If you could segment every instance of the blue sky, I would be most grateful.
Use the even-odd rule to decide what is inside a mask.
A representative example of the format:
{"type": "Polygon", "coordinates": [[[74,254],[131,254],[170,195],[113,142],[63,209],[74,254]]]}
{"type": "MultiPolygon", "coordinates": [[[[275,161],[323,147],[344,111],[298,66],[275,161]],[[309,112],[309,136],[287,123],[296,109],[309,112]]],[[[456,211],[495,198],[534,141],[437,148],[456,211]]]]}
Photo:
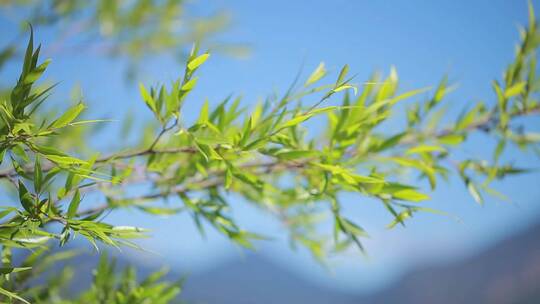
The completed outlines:
{"type": "MultiPolygon", "coordinates": [[[[247,104],[276,90],[285,91],[303,61],[308,74],[321,60],[336,73],[344,63],[363,81],[375,69],[386,73],[392,65],[397,67],[403,90],[435,85],[445,73],[459,88],[448,97],[453,109],[460,109],[475,101],[492,102],[491,80],[500,76],[507,63],[511,61],[518,38],[517,26],[527,22],[527,2],[522,0],[444,1],[351,0],[319,1],[197,1],[189,6],[199,15],[226,9],[233,17],[233,28],[222,36],[222,40],[246,43],[251,46],[252,54],[246,61],[216,54],[203,67],[197,90],[191,99],[187,115],[194,115],[206,96],[214,104],[231,93],[242,94],[247,104]]],[[[331,273],[319,267],[304,251],[291,251],[279,225],[239,199],[234,200],[235,214],[246,227],[261,231],[271,231],[276,241],[261,243],[258,251],[317,282],[351,291],[377,289],[415,265],[444,261],[473,253],[538,219],[540,208],[537,202],[540,192],[535,182],[538,172],[514,178],[500,185],[499,189],[514,199],[512,205],[488,199],[485,206],[479,206],[469,197],[459,180],[453,179],[434,193],[429,206],[446,211],[460,218],[460,222],[431,215],[419,215],[405,228],[390,230],[384,228],[390,219],[382,207],[358,196],[345,195],[346,210],[370,232],[372,238],[365,242],[369,253],[369,258],[351,254],[331,260],[331,273]]],[[[136,84],[124,81],[125,62],[82,52],[54,57],[47,75],[52,79],[62,81],[52,99],[64,100],[73,86],[79,83],[93,115],[121,120],[126,109],[135,109],[138,115],[150,118],[138,95],[136,84]]],[[[241,257],[243,253],[220,236],[211,233],[206,240],[201,240],[187,215],[158,220],[132,212],[111,214],[110,219],[122,224],[136,224],[153,229],[154,238],[143,241],[144,245],[160,253],[164,262],[197,271],[229,259],[241,257]]],[[[148,84],[172,80],[180,75],[182,67],[169,58],[158,58],[142,68],[147,72],[138,79],[148,84]]],[[[479,155],[494,143],[474,135],[458,155],[479,155]]],[[[16,33],[16,26],[0,13],[1,43],[11,40],[16,33]]],[[[506,157],[521,164],[539,168],[540,162],[532,156],[511,150],[506,157]]],[[[19,67],[11,66],[1,74],[3,84],[13,82],[19,67]]],[[[37,39],[46,42],[50,32],[36,28],[37,39]]],[[[108,144],[118,139],[103,134],[97,141],[108,144]]],[[[387,125],[390,133],[401,126],[398,122],[387,125]]],[[[540,130],[539,121],[530,121],[530,126],[540,130]]],[[[145,254],[143,258],[156,258],[145,254]]]]}

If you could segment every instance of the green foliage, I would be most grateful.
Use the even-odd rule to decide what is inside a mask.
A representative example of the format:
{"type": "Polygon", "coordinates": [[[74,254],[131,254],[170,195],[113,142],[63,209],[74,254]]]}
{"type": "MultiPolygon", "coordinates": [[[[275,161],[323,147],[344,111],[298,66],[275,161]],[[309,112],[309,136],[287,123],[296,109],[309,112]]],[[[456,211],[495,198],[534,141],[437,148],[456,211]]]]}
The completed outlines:
{"type": "MultiPolygon", "coordinates": [[[[3,0],[0,4],[3,7],[16,9],[20,12],[26,13],[31,23],[42,27],[63,24],[66,30],[59,31],[59,35],[64,40],[69,37],[82,35],[86,38],[98,34],[106,39],[100,51],[105,51],[115,55],[127,55],[137,58],[148,54],[178,49],[193,41],[206,40],[229,24],[229,18],[225,13],[205,18],[192,19],[185,13],[189,9],[183,0],[159,1],[138,0],[129,2],[116,0],[102,0],[91,2],[78,0],[72,1],[51,1],[3,0]]],[[[62,45],[55,45],[55,48],[67,47],[62,45]]],[[[6,48],[5,53],[11,52],[6,48]]]]}
{"type": "MultiPolygon", "coordinates": [[[[198,70],[211,56],[195,45],[187,59],[183,75],[169,86],[149,88],[143,84],[138,85],[142,100],[153,114],[157,125],[135,147],[105,156],[93,153],[73,153],[75,147],[58,148],[58,138],[72,144],[67,135],[73,127],[98,121],[79,119],[86,107],[81,101],[53,119],[40,115],[40,107],[54,86],[36,87],[50,61],[39,62],[40,46],[34,49],[32,29],[18,80],[7,96],[0,99],[0,154],[3,168],[0,177],[15,194],[14,204],[0,208],[0,240],[2,259],[0,290],[3,300],[70,303],[61,293],[72,272],[67,268],[46,286],[25,284],[30,277],[40,275],[50,263],[72,256],[64,252],[38,259],[51,245],[66,245],[75,235],[81,235],[97,249],[102,245],[138,247],[132,240],[146,236],[146,229],[108,224],[102,215],[115,209],[135,209],[150,215],[167,215],[187,211],[203,234],[206,223],[240,246],[252,248],[265,236],[243,229],[233,218],[229,201],[233,193],[276,217],[288,230],[292,244],[304,246],[323,263],[328,253],[356,248],[365,251],[361,240],[369,234],[341,210],[340,194],[351,193],[378,201],[389,214],[388,228],[403,225],[418,212],[443,213],[425,206],[431,191],[453,172],[462,180],[475,202],[484,203],[486,196],[497,192],[489,187],[493,181],[528,171],[501,161],[505,148],[511,144],[538,152],[539,135],[529,131],[519,118],[540,114],[538,96],[540,81],[536,75],[536,58],[540,34],[531,8],[530,25],[522,33],[515,60],[506,70],[502,80],[493,82],[494,102],[474,104],[448,125],[443,124],[446,96],[452,89],[445,77],[434,90],[420,89],[400,93],[397,73],[393,68],[385,79],[377,75],[356,86],[345,65],[335,79],[320,85],[328,75],[323,62],[299,86],[296,82],[281,96],[272,96],[250,109],[242,107],[240,98],[228,97],[214,107],[205,102],[196,121],[191,123],[182,117],[183,107],[197,82],[198,70]],[[451,156],[476,132],[497,139],[498,143],[489,159],[455,159],[451,156]],[[396,135],[383,132],[383,124],[405,106],[408,101],[406,124],[396,135]],[[22,265],[13,265],[11,251],[16,248],[34,249],[22,265]],[[322,133],[309,133],[305,126],[314,120],[325,123],[322,133]],[[143,194],[135,196],[125,187],[136,184],[148,186],[143,194]],[[321,231],[319,223],[330,220],[334,223],[332,231],[321,231]],[[102,202],[90,202],[85,194],[98,194],[102,202]],[[411,176],[420,178],[418,182],[410,183],[411,176]],[[426,92],[428,99],[420,99],[419,95],[426,92]]],[[[96,270],[92,287],[72,301],[88,303],[168,303],[180,291],[177,285],[158,281],[164,273],[159,272],[139,282],[132,267],[118,274],[114,264],[103,256],[96,270]]],[[[137,27],[145,18],[113,1],[100,1],[94,13],[107,35],[137,27]]],[[[177,8],[175,0],[161,6],[151,1],[135,1],[153,13],[164,14],[177,8]]],[[[72,6],[58,2],[54,14],[63,14],[87,5],[75,0],[72,6]]]]}
{"type": "MultiPolygon", "coordinates": [[[[50,253],[44,248],[31,253],[21,264],[26,265],[32,265],[32,267],[21,267],[17,268],[5,267],[0,268],[2,286],[8,286],[9,290],[14,290],[14,292],[1,288],[0,293],[7,298],[27,303],[29,302],[17,294],[24,295],[27,299],[31,299],[31,303],[111,303],[124,304],[139,303],[169,303],[180,293],[182,281],[172,282],[165,281],[164,277],[168,271],[163,269],[150,274],[142,280],[138,279],[136,269],[130,266],[121,269],[117,265],[115,258],[109,258],[103,253],[96,268],[91,274],[76,274],[74,268],[67,263],[60,272],[50,273],[50,267],[58,263],[65,263],[79,254],[75,251],[67,250],[55,253],[50,253]],[[93,277],[91,284],[86,290],[75,296],[73,292],[69,292],[75,275],[80,277],[89,276],[93,277]],[[34,281],[37,276],[49,277],[45,286],[34,281]]],[[[9,255],[4,251],[3,257],[9,255]]]]}

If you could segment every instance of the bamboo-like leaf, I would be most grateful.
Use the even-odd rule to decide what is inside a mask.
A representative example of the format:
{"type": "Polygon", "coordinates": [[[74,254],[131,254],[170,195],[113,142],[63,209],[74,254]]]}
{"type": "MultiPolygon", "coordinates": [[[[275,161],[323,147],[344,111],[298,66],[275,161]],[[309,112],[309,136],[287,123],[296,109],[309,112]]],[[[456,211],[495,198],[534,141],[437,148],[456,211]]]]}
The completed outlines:
{"type": "Polygon", "coordinates": [[[31,214],[35,213],[34,207],[34,203],[35,201],[31,194],[27,189],[25,185],[19,179],[18,184],[19,200],[24,209],[31,214]]]}
{"type": "Polygon", "coordinates": [[[321,79],[326,75],[326,70],[324,62],[321,62],[311,75],[309,77],[305,83],[304,86],[306,86],[306,87],[314,83],[315,83],[321,79]]]}
{"type": "Polygon", "coordinates": [[[38,155],[37,154],[35,158],[34,171],[34,181],[33,179],[34,185],[34,189],[36,193],[40,193],[43,180],[43,174],[40,162],[40,159],[38,155]]]}
{"type": "Polygon", "coordinates": [[[157,114],[156,102],[152,96],[151,96],[142,83],[140,83],[139,86],[140,93],[143,99],[143,100],[148,107],[153,113],[157,114]]]}
{"type": "Polygon", "coordinates": [[[319,152],[314,150],[295,150],[291,151],[285,151],[277,153],[275,156],[281,159],[291,160],[293,159],[306,158],[315,157],[319,155],[319,152]]]}
{"type": "Polygon", "coordinates": [[[209,58],[210,54],[206,53],[204,54],[202,54],[190,61],[187,66],[190,71],[192,71],[196,69],[201,65],[209,58]]]}
{"type": "Polygon", "coordinates": [[[197,82],[198,78],[196,77],[194,77],[187,82],[181,87],[181,91],[191,91],[195,86],[197,82]]]}
{"type": "Polygon", "coordinates": [[[466,184],[467,189],[473,198],[477,203],[482,205],[483,203],[483,199],[478,189],[474,183],[470,181],[469,180],[466,184]]]}
{"type": "Polygon", "coordinates": [[[79,189],[77,189],[74,194],[68,208],[67,215],[68,219],[69,219],[73,218],[76,214],[80,203],[81,201],[79,189]]]}
{"type": "Polygon", "coordinates": [[[428,195],[415,191],[417,190],[409,189],[405,189],[403,190],[397,191],[392,194],[395,198],[403,200],[417,202],[425,200],[428,200],[430,197],[428,195]]]}
{"type": "Polygon", "coordinates": [[[62,115],[49,126],[49,129],[56,129],[64,127],[71,123],[72,121],[76,119],[85,108],[84,104],[80,103],[69,109],[62,115]]]}
{"type": "Polygon", "coordinates": [[[417,154],[421,153],[440,152],[444,152],[447,150],[442,147],[438,146],[426,145],[418,145],[407,150],[406,153],[407,154],[417,154]]]}
{"type": "Polygon", "coordinates": [[[344,65],[340,71],[339,75],[336,81],[336,87],[342,85],[344,80],[345,80],[346,75],[347,75],[349,70],[349,66],[347,64],[345,65],[344,65]]]}
{"type": "Polygon", "coordinates": [[[504,95],[505,98],[510,98],[517,95],[521,94],[525,88],[526,84],[525,80],[521,82],[517,83],[510,87],[505,90],[504,95]]]}
{"type": "Polygon", "coordinates": [[[6,296],[11,299],[15,299],[25,303],[30,304],[30,302],[29,302],[23,298],[19,296],[15,293],[9,291],[0,287],[0,294],[2,294],[6,296]]]}

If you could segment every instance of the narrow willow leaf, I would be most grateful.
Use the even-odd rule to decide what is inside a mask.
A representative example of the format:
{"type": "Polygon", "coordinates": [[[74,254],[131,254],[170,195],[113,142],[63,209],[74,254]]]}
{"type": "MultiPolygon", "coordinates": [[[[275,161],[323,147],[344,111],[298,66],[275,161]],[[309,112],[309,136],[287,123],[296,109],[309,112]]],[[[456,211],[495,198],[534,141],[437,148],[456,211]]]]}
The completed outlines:
{"type": "Polygon", "coordinates": [[[204,100],[206,101],[204,102],[199,115],[198,123],[203,124],[208,122],[209,118],[209,104],[208,100],[204,100]]]}
{"type": "Polygon", "coordinates": [[[500,156],[503,152],[506,146],[506,142],[507,143],[505,139],[500,139],[502,140],[499,140],[495,150],[494,152],[493,159],[495,163],[499,161],[500,156]]]}
{"type": "Polygon", "coordinates": [[[52,123],[49,127],[49,129],[56,129],[64,127],[71,123],[72,121],[76,119],[85,108],[84,104],[80,103],[75,106],[69,109],[60,117],[52,123]]]}
{"type": "Polygon", "coordinates": [[[226,138],[222,136],[217,136],[219,135],[214,136],[208,135],[210,136],[197,136],[196,139],[199,144],[203,144],[212,146],[219,145],[226,145],[230,144],[230,141],[226,138]]]}
{"type": "Polygon", "coordinates": [[[55,163],[62,165],[74,165],[87,164],[87,162],[70,156],[65,156],[48,154],[44,154],[45,157],[49,160],[55,163]]]}
{"type": "Polygon", "coordinates": [[[448,78],[446,75],[441,81],[438,86],[435,93],[433,98],[429,105],[430,109],[436,105],[441,101],[448,92],[447,86],[448,82],[448,78]]]}
{"type": "Polygon", "coordinates": [[[482,205],[483,203],[483,199],[475,184],[473,182],[469,181],[466,184],[466,186],[469,192],[473,198],[477,203],[482,205]]]}
{"type": "Polygon", "coordinates": [[[13,212],[15,212],[19,209],[12,207],[4,207],[0,209],[5,209],[1,211],[0,212],[0,219],[1,219],[13,212]]]}
{"type": "Polygon", "coordinates": [[[375,152],[382,151],[393,147],[398,144],[401,139],[407,134],[406,132],[402,132],[390,137],[382,142],[382,143],[375,148],[375,152]]]}
{"type": "Polygon", "coordinates": [[[42,167],[41,169],[40,159],[38,155],[37,154],[35,158],[34,171],[34,188],[35,192],[39,194],[41,192],[41,188],[43,179],[42,167]]]}
{"type": "Polygon", "coordinates": [[[515,84],[509,88],[506,89],[504,93],[504,97],[506,98],[510,98],[517,95],[521,94],[525,88],[527,82],[523,81],[515,84]]]}
{"type": "Polygon", "coordinates": [[[209,58],[210,54],[206,53],[201,55],[200,55],[189,62],[187,66],[190,71],[192,71],[196,69],[201,65],[209,58]]]}
{"type": "Polygon", "coordinates": [[[19,296],[15,293],[9,291],[0,287],[0,294],[2,294],[6,296],[11,299],[15,299],[25,303],[30,304],[30,302],[29,302],[23,298],[19,296]]]}
{"type": "Polygon", "coordinates": [[[353,90],[355,95],[357,95],[357,90],[356,86],[351,85],[347,84],[344,84],[337,87],[338,88],[333,89],[333,92],[337,92],[348,89],[352,89],[353,90]]]}
{"type": "Polygon", "coordinates": [[[312,112],[307,114],[297,116],[286,122],[276,129],[278,129],[279,130],[291,127],[293,127],[307,120],[313,116],[312,112]]]}
{"type": "Polygon", "coordinates": [[[225,189],[227,189],[228,190],[232,184],[233,178],[233,174],[231,169],[229,168],[228,167],[225,174],[224,185],[225,189]]]}
{"type": "Polygon", "coordinates": [[[243,149],[244,151],[255,150],[260,148],[265,145],[269,140],[269,138],[268,137],[264,137],[255,140],[246,145],[243,149]]]}
{"type": "Polygon", "coordinates": [[[306,86],[306,87],[318,81],[326,75],[326,70],[324,62],[321,62],[315,70],[309,77],[307,81],[305,82],[304,86],[306,86]]]}
{"type": "Polygon", "coordinates": [[[118,120],[108,119],[95,119],[91,120],[83,120],[70,123],[71,126],[82,125],[95,123],[106,122],[118,122],[118,120]]]}
{"type": "Polygon", "coordinates": [[[76,214],[80,203],[81,201],[79,189],[77,189],[74,194],[69,206],[68,209],[67,215],[68,219],[74,218],[76,214]]]}
{"type": "Polygon", "coordinates": [[[426,176],[427,176],[431,187],[433,190],[436,186],[436,183],[435,168],[434,168],[422,161],[416,159],[397,157],[392,157],[388,159],[392,161],[393,161],[400,165],[407,167],[411,167],[415,168],[419,170],[426,176]]]}
{"type": "Polygon", "coordinates": [[[420,146],[413,147],[407,150],[406,153],[407,154],[430,153],[428,152],[444,152],[447,150],[442,147],[438,146],[424,145],[418,145],[420,146]]]}
{"type": "Polygon", "coordinates": [[[361,227],[353,222],[344,218],[342,218],[341,222],[345,229],[349,232],[357,236],[368,237],[370,237],[369,236],[365,230],[361,227]]]}
{"type": "Polygon", "coordinates": [[[336,165],[332,165],[319,163],[314,163],[312,164],[323,169],[324,170],[336,175],[340,176],[348,182],[354,185],[358,183],[378,184],[385,183],[384,179],[368,176],[364,176],[355,174],[344,168],[336,165]]]}
{"type": "Polygon", "coordinates": [[[239,146],[242,147],[246,144],[250,137],[253,126],[253,120],[251,115],[250,117],[246,123],[245,122],[244,128],[241,134],[242,134],[240,139],[238,143],[239,146]]]}
{"type": "Polygon", "coordinates": [[[0,274],[4,274],[15,273],[30,270],[33,268],[31,267],[0,267],[0,274]]]}
{"type": "Polygon", "coordinates": [[[196,77],[194,77],[187,82],[181,87],[181,91],[191,91],[195,86],[197,82],[198,78],[196,77]]]}
{"type": "Polygon", "coordinates": [[[235,169],[231,171],[234,177],[243,182],[251,186],[258,191],[262,189],[263,184],[261,180],[255,175],[251,173],[238,170],[235,169]]]}
{"type": "Polygon", "coordinates": [[[343,66],[336,81],[336,86],[337,86],[341,85],[343,81],[344,81],[347,74],[349,70],[349,66],[347,64],[343,66]]]}
{"type": "Polygon", "coordinates": [[[528,3],[528,14],[529,28],[534,29],[536,29],[536,20],[534,8],[533,3],[532,5],[532,0],[529,0],[528,3]]]}
{"type": "Polygon", "coordinates": [[[449,135],[445,135],[438,138],[438,140],[441,144],[452,145],[457,145],[461,143],[465,140],[465,136],[460,134],[447,134],[449,135]]]}
{"type": "Polygon", "coordinates": [[[455,129],[458,130],[463,130],[469,127],[474,121],[476,119],[478,114],[484,107],[483,103],[478,103],[475,107],[466,114],[461,117],[457,123],[455,129]]]}
{"type": "Polygon", "coordinates": [[[428,87],[426,88],[422,88],[414,90],[408,91],[390,99],[390,104],[395,104],[400,101],[411,98],[412,97],[418,95],[427,91],[431,88],[428,87]]]}
{"type": "Polygon", "coordinates": [[[30,36],[28,44],[25,53],[24,61],[23,66],[23,70],[22,74],[25,75],[29,72],[32,64],[33,50],[33,28],[31,24],[30,25],[30,36]]]}
{"type": "Polygon", "coordinates": [[[430,197],[427,195],[416,191],[412,189],[405,189],[403,190],[397,191],[392,194],[394,198],[400,199],[408,201],[419,202],[419,201],[428,200],[430,197]]]}
{"type": "Polygon", "coordinates": [[[46,59],[42,64],[35,68],[25,76],[23,83],[26,84],[31,84],[38,80],[42,75],[51,61],[51,59],[46,59]]]}
{"type": "Polygon", "coordinates": [[[24,209],[31,214],[35,214],[34,205],[34,199],[31,194],[32,193],[29,193],[25,185],[24,185],[19,179],[18,184],[19,190],[18,188],[20,202],[24,209]]]}
{"type": "Polygon", "coordinates": [[[131,233],[135,232],[137,233],[146,232],[150,231],[148,229],[132,226],[114,226],[113,228],[112,226],[112,231],[116,232],[117,233],[131,233]]]}
{"type": "Polygon", "coordinates": [[[315,157],[319,155],[319,152],[314,150],[295,150],[291,151],[286,151],[275,154],[275,156],[281,159],[291,160],[293,159],[306,158],[315,157]]]}
{"type": "Polygon", "coordinates": [[[397,215],[393,221],[389,224],[387,226],[388,229],[390,229],[394,228],[397,224],[402,224],[403,226],[404,221],[409,218],[412,217],[412,211],[408,209],[408,210],[403,211],[397,215]]]}
{"type": "Polygon", "coordinates": [[[157,115],[156,101],[154,99],[149,93],[146,89],[142,83],[140,83],[139,86],[140,93],[143,99],[143,100],[150,110],[157,115]]]}

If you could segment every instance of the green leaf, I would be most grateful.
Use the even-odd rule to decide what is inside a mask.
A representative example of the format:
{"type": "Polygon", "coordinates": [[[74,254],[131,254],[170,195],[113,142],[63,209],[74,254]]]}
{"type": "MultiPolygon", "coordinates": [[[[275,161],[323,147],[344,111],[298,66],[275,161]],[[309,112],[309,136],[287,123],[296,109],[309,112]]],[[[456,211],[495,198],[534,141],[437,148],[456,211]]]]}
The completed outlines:
{"type": "Polygon", "coordinates": [[[416,191],[412,189],[403,189],[405,190],[400,190],[393,193],[393,197],[399,199],[409,201],[417,202],[425,200],[428,200],[430,197],[427,195],[416,191]]]}
{"type": "Polygon", "coordinates": [[[373,149],[375,150],[374,152],[382,151],[393,147],[397,145],[403,137],[407,134],[406,132],[402,132],[390,137],[385,140],[380,144],[373,149]]]}
{"type": "Polygon", "coordinates": [[[200,55],[189,62],[187,66],[188,68],[188,70],[192,71],[196,69],[206,61],[210,55],[211,54],[206,53],[201,55],[200,55]]]}
{"type": "Polygon", "coordinates": [[[449,135],[445,135],[438,138],[438,140],[441,144],[452,145],[457,145],[461,143],[465,140],[465,136],[460,134],[447,134],[449,135]]]}
{"type": "Polygon", "coordinates": [[[18,184],[19,190],[18,188],[20,202],[24,209],[31,214],[35,214],[34,205],[34,199],[31,194],[28,191],[24,184],[23,184],[19,179],[18,184]]]}
{"type": "Polygon", "coordinates": [[[30,270],[33,268],[31,267],[0,267],[0,274],[4,274],[3,275],[7,274],[20,272],[30,270]]]}
{"type": "Polygon", "coordinates": [[[196,139],[197,143],[202,144],[209,145],[213,146],[218,145],[230,144],[229,140],[228,140],[222,136],[216,135],[217,136],[213,136],[209,135],[211,136],[197,136],[196,139]]]}
{"type": "Polygon", "coordinates": [[[234,177],[247,184],[251,186],[255,189],[257,190],[261,190],[263,185],[263,183],[256,175],[249,172],[244,172],[240,170],[233,169],[231,172],[234,177]]]}
{"type": "Polygon", "coordinates": [[[309,77],[307,81],[305,82],[304,86],[306,86],[306,87],[318,81],[326,75],[326,71],[324,62],[321,62],[315,70],[309,77]]]}
{"type": "Polygon", "coordinates": [[[291,151],[285,151],[275,154],[275,156],[281,159],[289,160],[302,158],[306,158],[315,157],[319,155],[319,152],[314,150],[295,150],[291,151]]]}
{"type": "Polygon", "coordinates": [[[478,103],[475,107],[466,114],[461,117],[456,124],[455,129],[458,130],[464,130],[470,126],[474,121],[477,117],[477,116],[484,107],[483,103],[478,103]]]}
{"type": "Polygon", "coordinates": [[[336,86],[340,86],[344,80],[348,72],[349,68],[349,67],[347,64],[343,66],[338,77],[336,81],[336,86]]]}
{"type": "Polygon", "coordinates": [[[89,162],[82,160],[69,156],[60,155],[48,154],[43,154],[47,159],[55,163],[62,165],[77,165],[86,164],[89,162]]]}
{"type": "Polygon", "coordinates": [[[198,78],[196,77],[194,77],[187,82],[181,87],[181,91],[191,91],[195,86],[197,82],[198,78]]]}
{"type": "Polygon", "coordinates": [[[11,299],[16,299],[20,301],[25,303],[30,304],[30,302],[29,302],[23,298],[14,293],[0,287],[0,294],[2,294],[6,296],[11,299]]]}
{"type": "Polygon", "coordinates": [[[392,104],[392,105],[397,103],[400,101],[411,98],[412,97],[425,92],[429,90],[431,88],[427,87],[429,88],[422,88],[414,90],[408,91],[392,98],[390,100],[390,104],[392,104]]]}
{"type": "Polygon", "coordinates": [[[232,184],[233,179],[233,175],[232,170],[228,167],[226,170],[224,182],[224,188],[228,190],[232,184]]]}
{"type": "Polygon", "coordinates": [[[413,212],[409,209],[406,210],[401,212],[395,217],[395,218],[388,226],[387,224],[387,228],[390,229],[394,228],[396,225],[401,223],[403,226],[404,221],[409,218],[412,217],[413,212]]]}
{"type": "Polygon", "coordinates": [[[40,163],[40,159],[38,155],[35,156],[34,173],[34,189],[36,193],[40,193],[41,191],[41,189],[43,177],[42,169],[40,163]]]}
{"type": "Polygon", "coordinates": [[[529,22],[529,27],[534,29],[536,24],[536,21],[534,7],[532,3],[532,0],[529,0],[528,3],[529,22]]]}
{"type": "Polygon", "coordinates": [[[525,88],[526,84],[525,80],[521,82],[519,82],[510,87],[505,90],[504,95],[505,98],[510,98],[517,95],[522,93],[525,88]]]}
{"type": "Polygon", "coordinates": [[[140,93],[143,99],[143,100],[151,111],[157,115],[158,111],[157,113],[156,103],[153,97],[151,96],[142,83],[140,83],[139,86],[140,93]]]}
{"type": "Polygon", "coordinates": [[[420,146],[413,147],[407,150],[406,153],[407,154],[417,154],[421,153],[438,152],[444,152],[447,150],[442,147],[438,146],[424,145],[418,145],[420,146]]]}
{"type": "Polygon", "coordinates": [[[318,163],[312,163],[314,165],[321,168],[326,171],[339,176],[352,185],[355,185],[359,183],[376,184],[381,184],[385,182],[384,179],[368,176],[364,176],[352,173],[352,172],[344,168],[337,165],[333,165],[318,163]]]}
{"type": "Polygon", "coordinates": [[[26,75],[24,79],[24,84],[31,84],[38,80],[44,72],[51,61],[51,59],[47,59],[41,64],[26,75]]]}
{"type": "Polygon", "coordinates": [[[32,65],[33,49],[33,28],[31,24],[30,25],[30,36],[28,44],[25,53],[24,61],[23,66],[23,70],[22,75],[26,75],[30,70],[32,65]]]}
{"type": "Polygon", "coordinates": [[[279,130],[295,126],[307,120],[314,115],[312,114],[314,113],[310,113],[306,114],[297,116],[286,122],[276,129],[278,129],[279,130]]]}
{"type": "Polygon", "coordinates": [[[441,81],[438,86],[435,93],[433,98],[430,102],[429,104],[429,108],[431,108],[438,104],[450,90],[447,88],[448,78],[446,75],[441,81]]]}
{"type": "Polygon", "coordinates": [[[475,184],[473,182],[469,181],[467,181],[466,184],[467,189],[473,198],[477,203],[482,205],[483,203],[483,199],[475,184]]]}
{"type": "Polygon", "coordinates": [[[76,214],[80,203],[81,201],[79,188],[75,192],[68,208],[67,216],[69,220],[70,219],[73,218],[76,214]]]}
{"type": "Polygon", "coordinates": [[[253,120],[251,115],[250,117],[244,126],[241,137],[238,143],[239,146],[242,147],[246,144],[249,139],[253,126],[253,120]]]}
{"type": "Polygon", "coordinates": [[[75,106],[69,109],[49,126],[49,129],[56,129],[64,127],[71,123],[74,119],[76,119],[85,108],[84,104],[80,103],[75,106]]]}
{"type": "Polygon", "coordinates": [[[208,122],[209,117],[208,112],[209,114],[209,105],[208,100],[205,100],[201,109],[201,111],[199,115],[198,123],[202,124],[208,122]]]}
{"type": "Polygon", "coordinates": [[[337,92],[348,89],[353,89],[355,95],[357,95],[357,88],[355,86],[347,84],[344,84],[339,86],[334,89],[333,88],[333,92],[337,92]]]}
{"type": "Polygon", "coordinates": [[[365,230],[364,229],[353,222],[344,218],[341,219],[341,224],[343,225],[347,232],[349,232],[357,236],[367,237],[369,236],[365,230]]]}

